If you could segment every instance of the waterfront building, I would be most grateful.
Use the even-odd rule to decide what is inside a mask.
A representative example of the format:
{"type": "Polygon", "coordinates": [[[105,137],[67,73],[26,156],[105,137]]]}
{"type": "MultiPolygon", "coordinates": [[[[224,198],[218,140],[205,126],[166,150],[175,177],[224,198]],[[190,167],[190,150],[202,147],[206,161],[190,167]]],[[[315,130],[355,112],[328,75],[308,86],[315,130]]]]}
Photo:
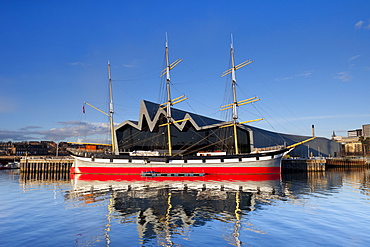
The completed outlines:
{"type": "Polygon", "coordinates": [[[361,129],[350,130],[346,133],[348,133],[348,137],[358,137],[362,136],[366,137],[370,137],[370,124],[365,124],[364,126],[363,124],[361,129]]]}
{"type": "Polygon", "coordinates": [[[357,137],[362,136],[363,130],[361,129],[357,129],[355,130],[349,130],[347,133],[349,138],[350,137],[357,137]]]}
{"type": "Polygon", "coordinates": [[[360,129],[351,130],[347,131],[347,137],[339,136],[335,136],[335,132],[333,134],[332,140],[334,140],[342,144],[342,155],[346,156],[357,155],[368,155],[370,151],[370,124],[366,124],[361,126],[363,127],[360,129]]]}
{"type": "Polygon", "coordinates": [[[3,155],[8,155],[10,152],[13,145],[12,142],[8,141],[9,142],[0,142],[0,154],[3,155]]]}
{"type": "Polygon", "coordinates": [[[363,153],[363,146],[361,142],[358,137],[353,138],[349,137],[347,137],[345,142],[344,145],[344,151],[343,155],[347,156],[350,155],[362,155],[363,153]]]}
{"type": "Polygon", "coordinates": [[[46,155],[49,153],[48,150],[48,146],[46,142],[41,142],[35,141],[25,142],[14,143],[12,146],[11,150],[11,154],[14,155],[20,156],[27,155],[46,155]]]}
{"type": "MultiPolygon", "coordinates": [[[[180,110],[175,108],[171,108],[173,119],[187,119],[187,121],[172,124],[173,128],[171,132],[172,145],[174,153],[181,154],[195,154],[199,151],[217,152],[219,150],[227,150],[227,152],[234,153],[234,147],[232,138],[227,138],[232,135],[232,127],[219,128],[228,123],[223,121],[180,110]]],[[[165,153],[167,148],[167,141],[165,133],[165,128],[160,126],[167,122],[166,115],[166,111],[157,104],[147,101],[142,101],[138,121],[133,121],[127,120],[115,127],[117,139],[117,143],[121,152],[131,152],[141,150],[145,151],[154,149],[161,153],[165,153]]],[[[293,135],[269,131],[248,125],[243,124],[238,126],[238,144],[242,152],[263,152],[269,148],[273,149],[279,146],[288,146],[312,138],[308,136],[293,135]]],[[[319,156],[340,156],[341,144],[323,137],[317,137],[316,139],[298,146],[289,154],[292,156],[300,157],[319,156]]]]}

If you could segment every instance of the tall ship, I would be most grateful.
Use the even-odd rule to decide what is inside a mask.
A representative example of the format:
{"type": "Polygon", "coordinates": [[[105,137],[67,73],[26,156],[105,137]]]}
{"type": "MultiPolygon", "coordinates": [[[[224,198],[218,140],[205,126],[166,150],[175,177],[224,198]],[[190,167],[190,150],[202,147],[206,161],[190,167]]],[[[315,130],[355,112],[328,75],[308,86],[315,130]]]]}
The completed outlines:
{"type": "MultiPolygon", "coordinates": [[[[113,119],[113,94],[110,64],[108,61],[108,77],[110,97],[109,113],[102,112],[109,116],[110,122],[111,143],[109,151],[102,152],[77,149],[69,149],[74,159],[74,163],[71,169],[71,173],[76,174],[128,174],[146,176],[193,176],[211,174],[276,174],[281,172],[281,159],[298,145],[313,139],[314,137],[292,145],[282,145],[257,149],[250,148],[245,134],[242,130],[246,123],[263,120],[259,119],[240,122],[238,115],[238,107],[260,100],[256,97],[238,101],[236,89],[236,71],[254,61],[248,60],[236,65],[235,63],[233,41],[231,41],[230,49],[231,67],[220,76],[231,76],[232,102],[221,107],[220,111],[227,110],[232,111],[232,119],[226,122],[219,121],[207,126],[198,126],[196,122],[198,115],[182,114],[172,106],[187,99],[185,95],[172,99],[171,90],[171,80],[170,73],[172,69],[180,63],[183,59],[178,59],[171,63],[169,61],[169,51],[168,42],[166,37],[165,54],[166,65],[160,76],[165,77],[166,93],[166,102],[159,104],[155,104],[143,101],[145,111],[143,115],[146,120],[141,119],[134,129],[130,126],[129,134],[120,133],[121,141],[117,141],[117,128],[115,129],[113,119]],[[195,125],[204,132],[195,142],[182,141],[184,149],[180,149],[178,144],[174,145],[172,139],[182,133],[183,139],[187,139],[186,129],[193,129],[195,125]],[[154,145],[132,145],[125,148],[125,144],[132,142],[134,134],[141,135],[137,140],[145,137],[155,143],[155,138],[165,138],[165,148],[154,145]],[[150,105],[152,113],[148,113],[148,105],[150,105]],[[147,134],[141,134],[145,130],[147,134]],[[123,142],[125,136],[127,140],[123,142]]],[[[132,122],[127,125],[136,125],[132,122]]]]}

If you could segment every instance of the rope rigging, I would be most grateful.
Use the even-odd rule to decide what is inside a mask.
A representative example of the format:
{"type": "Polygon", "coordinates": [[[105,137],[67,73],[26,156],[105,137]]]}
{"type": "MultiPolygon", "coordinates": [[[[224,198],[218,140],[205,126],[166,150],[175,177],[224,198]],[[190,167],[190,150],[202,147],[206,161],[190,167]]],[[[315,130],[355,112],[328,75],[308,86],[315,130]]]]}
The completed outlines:
{"type": "MultiPolygon", "coordinates": [[[[157,135],[134,142],[131,143],[124,146],[121,146],[119,147],[124,149],[127,148],[131,146],[133,147],[140,143],[142,143],[150,140],[163,135],[163,132],[162,132],[158,134],[157,135]]],[[[130,137],[129,138],[131,139],[124,141],[126,140],[121,140],[120,144],[121,143],[122,144],[132,141],[130,140],[134,138],[134,136],[130,137]]],[[[135,135],[137,136],[142,133],[140,132],[139,132],[135,135]]]]}
{"type": "MultiPolygon", "coordinates": [[[[235,71],[253,62],[252,60],[247,60],[239,64],[235,65],[233,43],[231,43],[229,62],[229,69],[225,71],[221,77],[230,74],[228,77],[225,91],[224,102],[227,104],[223,106],[221,110],[232,109],[232,111],[224,111],[224,115],[234,124],[227,124],[223,127],[233,126],[233,135],[231,129],[226,127],[223,131],[217,128],[207,130],[197,131],[193,128],[185,128],[188,133],[189,131],[196,140],[193,144],[191,140],[183,142],[176,140],[177,136],[170,133],[172,129],[177,122],[188,121],[188,119],[179,119],[179,116],[173,117],[172,114],[171,106],[186,99],[184,95],[174,99],[171,98],[170,86],[176,90],[170,78],[170,70],[180,63],[183,59],[178,59],[171,63],[169,62],[168,41],[166,35],[166,51],[164,59],[164,68],[161,72],[160,88],[158,98],[158,102],[165,102],[158,106],[157,113],[161,108],[165,112],[158,122],[156,128],[163,126],[167,127],[167,139],[165,134],[166,130],[156,135],[148,130],[138,130],[138,132],[120,141],[120,148],[133,148],[143,144],[142,148],[163,148],[168,147],[169,156],[172,156],[172,136],[174,139],[174,147],[176,147],[176,155],[182,154],[186,152],[193,153],[197,150],[205,149],[211,146],[215,147],[221,143],[223,148],[230,150],[234,150],[237,155],[239,146],[244,146],[249,142],[250,135],[243,134],[249,132],[244,129],[236,126],[249,122],[263,120],[259,119],[241,122],[238,119],[238,107],[245,104],[252,103],[260,99],[253,97],[245,100],[237,101],[236,87],[246,96],[244,92],[239,87],[236,81],[235,71]],[[228,142],[232,134],[234,137],[234,144],[228,142]],[[237,135],[241,134],[243,140],[238,140],[237,135]],[[209,141],[209,139],[214,137],[215,141],[209,141]],[[145,137],[141,141],[138,138],[140,134],[140,138],[145,137]],[[211,144],[201,144],[206,141],[211,144]]],[[[274,143],[276,145],[282,144],[276,138],[267,135],[256,129],[264,138],[268,139],[270,144],[274,143]]],[[[285,143],[286,141],[282,135],[277,132],[270,122],[266,120],[270,127],[275,130],[277,134],[285,143]]],[[[205,126],[209,124],[205,118],[200,117],[198,121],[202,121],[205,126]]],[[[263,116],[262,112],[253,104],[254,109],[258,112],[260,116],[263,116]]],[[[187,102],[188,106],[192,109],[191,105],[187,102]]]]}
{"type": "MultiPolygon", "coordinates": [[[[258,75],[252,68],[248,67],[249,69],[253,74],[260,82],[279,102],[285,109],[287,109],[290,114],[293,114],[291,115],[303,125],[301,126],[307,126],[302,129],[302,128],[296,125],[285,119],[285,120],[304,133],[310,133],[311,129],[301,121],[301,119],[296,116],[284,103],[278,95],[269,87],[268,86],[258,75]]],[[[273,110],[272,111],[277,114],[278,114],[278,112],[273,110]]],[[[279,115],[279,116],[283,118],[283,117],[279,115]]],[[[311,134],[306,134],[309,135],[311,134]]],[[[288,130],[287,132],[289,132],[288,130]]]]}
{"type": "MultiPolygon", "coordinates": [[[[226,139],[224,139],[214,143],[212,143],[208,145],[195,150],[192,150],[192,153],[195,152],[199,151],[203,149],[214,145],[219,143],[220,142],[224,141],[228,139],[232,139],[234,137],[231,136],[226,139]]],[[[188,155],[186,153],[183,155],[188,155]]],[[[190,154],[189,152],[188,154],[190,154]]]]}

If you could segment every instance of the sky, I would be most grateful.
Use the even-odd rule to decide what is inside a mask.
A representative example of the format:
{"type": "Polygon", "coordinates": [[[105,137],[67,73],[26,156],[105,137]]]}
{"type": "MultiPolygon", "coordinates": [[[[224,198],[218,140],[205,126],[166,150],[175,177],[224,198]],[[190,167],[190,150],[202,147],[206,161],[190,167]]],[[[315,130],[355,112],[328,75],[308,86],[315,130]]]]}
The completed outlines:
{"type": "Polygon", "coordinates": [[[171,71],[171,92],[173,99],[184,94],[189,98],[173,107],[222,120],[229,120],[229,115],[219,111],[219,106],[230,103],[231,82],[229,77],[219,77],[230,65],[230,46],[232,34],[237,64],[249,59],[255,62],[236,71],[238,100],[257,96],[262,100],[238,108],[239,122],[264,117],[263,121],[251,123],[255,127],[285,133],[310,136],[312,124],[318,136],[330,138],[334,130],[337,135],[346,136],[348,130],[359,129],[365,124],[370,124],[370,0],[308,1],[252,1],[248,0],[158,1],[86,1],[50,1],[2,0],[0,4],[0,119],[0,141],[33,141],[37,140],[105,142],[108,137],[106,116],[85,104],[85,114],[81,107],[87,102],[107,112],[108,93],[107,62],[111,62],[115,108],[114,122],[118,124],[126,120],[138,120],[141,99],[163,104],[163,79],[159,75],[164,66],[165,43],[167,34],[171,61],[181,58],[182,62],[171,71]]]}

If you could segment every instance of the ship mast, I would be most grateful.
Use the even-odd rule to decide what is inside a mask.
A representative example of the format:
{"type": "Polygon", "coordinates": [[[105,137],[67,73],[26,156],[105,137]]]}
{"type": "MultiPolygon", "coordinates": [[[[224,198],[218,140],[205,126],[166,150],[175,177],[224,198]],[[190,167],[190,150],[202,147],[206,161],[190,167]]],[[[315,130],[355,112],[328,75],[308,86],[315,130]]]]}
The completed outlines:
{"type": "MultiPolygon", "coordinates": [[[[110,100],[109,107],[109,113],[106,112],[86,102],[83,103],[95,109],[109,117],[110,121],[111,145],[110,143],[112,155],[113,154],[116,155],[119,155],[118,144],[117,146],[116,138],[116,134],[114,128],[113,113],[114,115],[113,102],[113,94],[112,85],[111,72],[110,63],[108,60],[108,74],[109,92],[109,96],[110,100]]],[[[105,144],[98,144],[101,145],[107,145],[105,144]]]]}
{"type": "Polygon", "coordinates": [[[234,140],[235,150],[236,154],[239,154],[238,146],[237,129],[237,125],[236,127],[238,116],[237,108],[238,104],[237,102],[236,87],[236,79],[235,70],[236,72],[235,64],[234,53],[232,35],[231,38],[230,52],[231,60],[231,69],[232,83],[233,103],[232,107],[233,117],[232,115],[233,122],[234,140]]]}
{"type": "Polygon", "coordinates": [[[166,74],[166,86],[167,98],[167,102],[164,103],[160,105],[161,109],[167,108],[166,109],[166,114],[167,122],[168,123],[159,125],[160,126],[168,125],[167,126],[168,150],[170,156],[172,156],[171,130],[170,125],[171,127],[171,124],[184,121],[189,119],[177,120],[179,121],[173,121],[171,114],[171,106],[187,99],[185,95],[183,95],[177,98],[173,99],[171,99],[171,92],[170,87],[171,83],[170,74],[170,70],[172,69],[182,61],[182,59],[178,59],[174,61],[174,62],[170,64],[169,61],[169,52],[167,34],[166,32],[165,54],[166,63],[166,67],[161,73],[161,77],[166,74]]]}
{"type": "Polygon", "coordinates": [[[232,124],[225,125],[220,127],[220,128],[233,126],[235,154],[239,154],[238,142],[237,129],[237,125],[240,124],[252,122],[262,120],[262,118],[260,119],[246,121],[242,122],[238,122],[238,113],[237,108],[242,105],[254,102],[260,100],[255,97],[240,101],[237,101],[236,84],[237,83],[236,78],[236,70],[237,70],[253,62],[254,61],[248,60],[247,60],[237,65],[235,65],[233,38],[231,34],[230,54],[231,62],[231,68],[224,72],[221,76],[222,77],[231,73],[232,85],[233,103],[227,105],[221,106],[221,107],[220,111],[228,109],[232,109],[232,124]]]}
{"type": "Polygon", "coordinates": [[[118,147],[116,144],[116,137],[114,128],[113,113],[114,115],[113,102],[113,92],[112,87],[111,70],[110,63],[108,60],[108,72],[109,90],[109,95],[110,99],[109,108],[110,128],[111,136],[111,142],[112,154],[118,155],[119,153],[118,147]]]}
{"type": "Polygon", "coordinates": [[[166,63],[166,82],[167,100],[167,104],[166,102],[167,107],[166,111],[167,125],[168,145],[168,147],[169,155],[172,156],[172,152],[171,133],[170,129],[171,119],[171,100],[170,81],[171,83],[170,76],[170,69],[169,56],[169,52],[167,36],[166,34],[166,45],[165,49],[166,63]]]}

